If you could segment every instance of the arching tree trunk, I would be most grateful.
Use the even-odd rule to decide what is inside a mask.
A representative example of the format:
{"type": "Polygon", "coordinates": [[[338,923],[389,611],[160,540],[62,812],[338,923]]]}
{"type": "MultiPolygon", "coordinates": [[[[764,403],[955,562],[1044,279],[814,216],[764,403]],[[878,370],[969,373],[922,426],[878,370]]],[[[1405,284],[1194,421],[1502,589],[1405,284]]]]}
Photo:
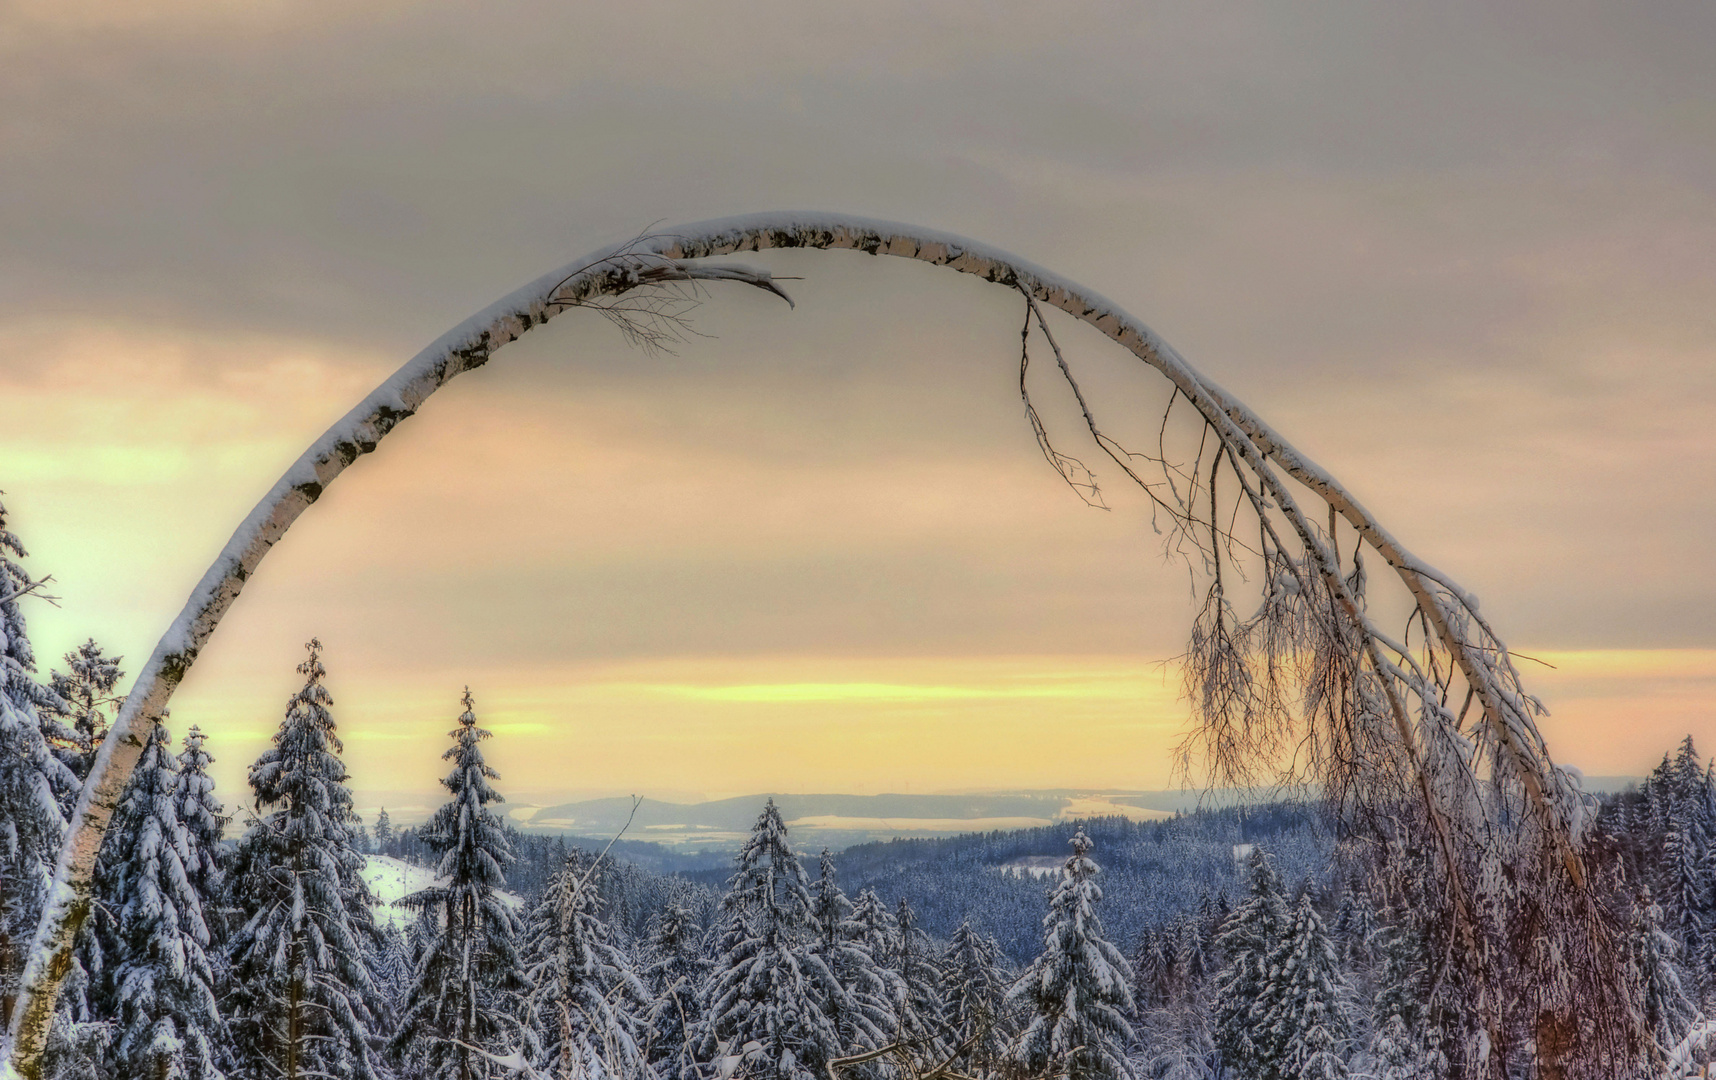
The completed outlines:
{"type": "MultiPolygon", "coordinates": [[[[1046,336],[1038,304],[1057,308],[1095,327],[1167,378],[1220,440],[1209,484],[1225,460],[1259,521],[1272,571],[1295,581],[1303,616],[1318,620],[1319,656],[1337,650],[1356,695],[1332,721],[1331,736],[1355,741],[1357,752],[1335,786],[1358,784],[1364,800],[1405,799],[1416,807],[1448,885],[1448,918],[1469,952],[1474,977],[1491,993],[1484,1006],[1499,1024],[1508,959],[1529,946],[1507,941],[1506,921],[1478,907],[1479,894],[1498,861],[1534,883],[1531,897],[1551,938],[1538,953],[1576,970],[1540,1003],[1553,1017],[1583,1016],[1581,1061],[1617,1063],[1632,1047],[1617,965],[1603,963],[1610,932],[1591,896],[1579,848],[1587,808],[1575,784],[1552,763],[1533,717],[1542,709],[1525,691],[1503,644],[1455,582],[1413,557],[1342,487],[1231,395],[1200,375],[1146,326],[1097,294],[997,250],[962,238],[897,224],[824,214],[782,213],[688,225],[599,252],[520,289],[450,332],[410,361],[325,434],[288,470],[235,532],[141,672],[94,764],[59,863],[12,1023],[9,1062],[18,1075],[36,1080],[59,985],[69,969],[73,940],[88,911],[90,880],[105,829],[151,729],[209,637],[270,548],[337,477],[456,375],[486,363],[496,350],[570,307],[596,307],[647,343],[674,317],[671,306],[649,300],[677,282],[734,281],[781,293],[766,272],[701,259],[778,248],[842,249],[914,259],[976,276],[1022,294],[1046,336]],[[1430,640],[1417,654],[1379,630],[1365,613],[1362,570],[1348,575],[1327,531],[1296,500],[1307,492],[1345,520],[1409,591],[1430,640]],[[1482,716],[1471,738],[1445,702],[1456,669],[1482,716]],[[1495,824],[1504,818],[1509,839],[1499,848],[1495,824]],[[1373,789],[1363,787],[1371,772],[1390,774],[1373,789]],[[1333,615],[1305,610],[1314,595],[1333,615]]],[[[1205,727],[1258,722],[1246,700],[1197,707],[1205,727]]],[[[1091,436],[1128,475],[1143,483],[1085,407],[1091,436]]],[[[1219,568],[1223,542],[1211,513],[1209,547],[1219,568]]],[[[1186,528],[1202,520],[1181,503],[1186,528]]],[[[1235,753],[1256,752],[1242,737],[1235,753]]],[[[1557,1019],[1557,1031],[1580,1028],[1557,1019]]]]}

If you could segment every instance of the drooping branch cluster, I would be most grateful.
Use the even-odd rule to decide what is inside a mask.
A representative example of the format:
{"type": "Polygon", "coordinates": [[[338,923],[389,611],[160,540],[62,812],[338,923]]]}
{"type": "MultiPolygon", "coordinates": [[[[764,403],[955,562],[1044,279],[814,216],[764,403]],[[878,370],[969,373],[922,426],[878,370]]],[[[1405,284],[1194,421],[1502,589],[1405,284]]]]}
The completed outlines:
{"type": "MultiPolygon", "coordinates": [[[[1162,435],[1155,454],[1135,453],[1104,433],[1035,301],[1025,291],[1027,330],[1034,322],[1051,348],[1090,438],[1148,499],[1169,555],[1202,560],[1201,600],[1180,665],[1193,722],[1178,752],[1181,769],[1216,786],[1274,786],[1316,792],[1337,812],[1353,854],[1390,888],[1386,852],[1407,849],[1424,854],[1419,867],[1441,885],[1409,910],[1427,912],[1434,936],[1448,944],[1438,978],[1449,994],[1470,993],[1459,1005],[1468,1026],[1472,1068],[1496,1072],[1524,1045],[1561,1040],[1573,1075],[1604,1075],[1632,1057],[1635,1035],[1617,962],[1617,937],[1585,870],[1580,844],[1595,804],[1549,757],[1535,719],[1547,711],[1525,688],[1507,648],[1478,610],[1477,602],[1441,573],[1401,559],[1396,545],[1342,492],[1337,500],[1282,473],[1268,441],[1234,423],[1213,392],[1203,402],[1177,385],[1161,420],[1182,395],[1198,407],[1203,419],[1195,451],[1176,460],[1162,435]],[[1366,555],[1401,569],[1411,613],[1399,638],[1385,631],[1371,612],[1366,555]],[[1347,559],[1339,552],[1338,512],[1361,518],[1347,559]],[[1328,526],[1315,521],[1297,503],[1306,490],[1328,501],[1328,526]],[[1220,495],[1229,482],[1236,491],[1229,504],[1220,495]]],[[[1023,385],[1029,359],[1028,334],[1020,374],[1029,420],[1045,458],[1087,502],[1108,510],[1096,474],[1056,445],[1023,385]]]]}

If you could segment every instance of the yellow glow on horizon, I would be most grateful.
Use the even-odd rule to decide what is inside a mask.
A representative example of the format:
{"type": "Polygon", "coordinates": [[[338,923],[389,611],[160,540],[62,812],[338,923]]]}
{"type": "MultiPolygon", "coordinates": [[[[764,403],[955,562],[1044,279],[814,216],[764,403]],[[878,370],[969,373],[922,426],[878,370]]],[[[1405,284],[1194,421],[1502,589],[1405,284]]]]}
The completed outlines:
{"type": "MultiPolygon", "coordinates": [[[[330,665],[329,683],[354,788],[369,791],[429,790],[444,768],[440,758],[459,711],[458,693],[467,681],[476,695],[478,723],[496,735],[484,748],[511,799],[636,792],[683,801],[769,791],[932,791],[1054,787],[1159,789],[1179,786],[1172,755],[1189,722],[1176,666],[1130,657],[775,657],[670,658],[548,667],[474,669],[435,688],[413,673],[362,672],[330,665]]],[[[1528,687],[1544,698],[1552,713],[1538,721],[1556,759],[1595,775],[1640,775],[1687,732],[1705,731],[1716,702],[1716,650],[1535,650],[1519,650],[1557,665],[1554,670],[1523,663],[1528,687]]],[[[201,723],[221,764],[223,792],[242,791],[243,768],[266,744],[291,688],[283,675],[277,701],[237,687],[201,686],[176,698],[174,725],[201,723]]]]}
{"type": "Polygon", "coordinates": [[[790,703],[855,701],[904,702],[999,699],[1120,698],[1136,695],[1136,688],[1114,681],[1095,683],[1079,681],[1047,685],[1011,686],[983,686],[933,685],[866,682],[832,683],[805,682],[716,686],[670,685],[643,687],[665,694],[702,701],[757,703],[790,703]]]}

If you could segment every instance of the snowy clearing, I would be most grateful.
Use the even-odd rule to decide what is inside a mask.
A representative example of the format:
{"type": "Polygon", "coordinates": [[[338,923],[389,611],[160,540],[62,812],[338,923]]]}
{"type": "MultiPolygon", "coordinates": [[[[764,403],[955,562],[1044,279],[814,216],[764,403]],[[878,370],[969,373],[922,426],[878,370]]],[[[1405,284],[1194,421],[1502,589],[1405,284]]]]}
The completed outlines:
{"type": "MultiPolygon", "coordinates": [[[[416,913],[410,909],[394,906],[395,901],[440,881],[428,868],[417,866],[392,857],[368,855],[362,875],[375,900],[373,911],[378,925],[404,928],[415,919],[416,913]]],[[[501,896],[508,906],[517,909],[523,904],[521,898],[511,893],[502,892],[501,896]]]]}

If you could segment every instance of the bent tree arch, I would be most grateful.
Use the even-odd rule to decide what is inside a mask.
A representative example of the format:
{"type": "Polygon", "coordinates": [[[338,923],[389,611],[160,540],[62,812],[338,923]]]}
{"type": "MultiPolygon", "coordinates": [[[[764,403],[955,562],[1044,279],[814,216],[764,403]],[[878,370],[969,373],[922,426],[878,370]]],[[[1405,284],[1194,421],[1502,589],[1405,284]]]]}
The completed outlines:
{"type": "MultiPolygon", "coordinates": [[[[676,283],[733,281],[784,294],[767,272],[709,258],[774,248],[842,249],[914,259],[981,278],[1019,293],[1025,315],[1021,392],[1033,329],[1048,344],[1080,408],[1090,441],[1169,518],[1172,540],[1202,558],[1209,586],[1184,663],[1195,722],[1192,749],[1222,781],[1289,772],[1314,783],[1335,808],[1375,893],[1413,923],[1433,959],[1432,1006],[1451,1039],[1443,1045],[1466,1075],[1501,1076],[1509,1061],[1529,1051],[1545,1076],[1618,1076],[1631,1071],[1641,1049],[1612,924],[1587,865],[1584,840],[1592,810],[1574,779],[1553,764],[1534,720],[1544,709],[1525,689],[1503,642],[1457,583],[1412,555],[1347,490],[1132,316],[1093,292],[983,244],[904,225],[824,214],[778,213],[682,226],[604,250],[525,286],[449,332],[402,367],[308,449],[240,525],[143,668],[97,758],[58,864],[9,1034],[11,1069],[32,1080],[40,1076],[42,1053],[77,931],[89,911],[91,877],[108,821],[168,700],[266,553],[339,475],[455,376],[484,364],[503,346],[572,307],[595,307],[647,344],[673,325],[676,283]],[[1170,410],[1181,397],[1194,409],[1208,443],[1190,463],[1127,449],[1103,430],[1052,334],[1044,309],[1056,308],[1096,328],[1171,382],[1170,410]],[[1368,607],[1365,555],[1386,565],[1412,602],[1412,616],[1399,638],[1379,627],[1368,607]],[[1249,562],[1258,595],[1256,613],[1241,617],[1232,602],[1238,560],[1249,562]],[[1338,519],[1356,540],[1346,559],[1338,549],[1338,519]],[[1223,472],[1238,492],[1217,502],[1223,472]]],[[[1093,496],[1095,478],[1079,459],[1056,450],[1026,392],[1026,411],[1044,453],[1068,482],[1093,496]]]]}

